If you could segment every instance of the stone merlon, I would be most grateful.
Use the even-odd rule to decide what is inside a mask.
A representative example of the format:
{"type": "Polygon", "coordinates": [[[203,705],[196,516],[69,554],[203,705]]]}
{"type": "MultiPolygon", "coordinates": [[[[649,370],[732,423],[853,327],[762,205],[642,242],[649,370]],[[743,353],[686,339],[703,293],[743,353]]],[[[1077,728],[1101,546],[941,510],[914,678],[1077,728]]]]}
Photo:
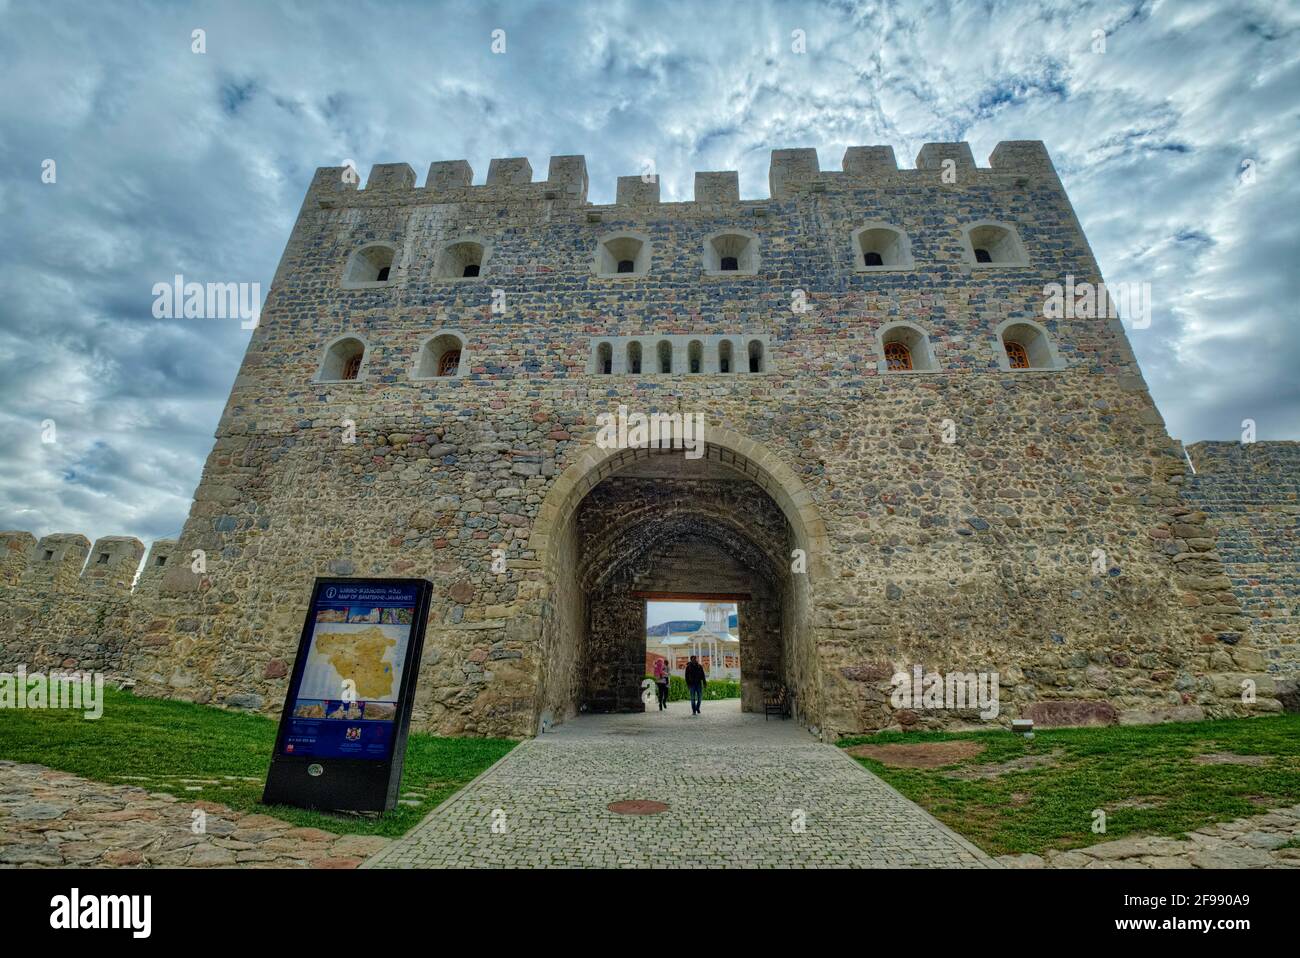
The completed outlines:
{"type": "MultiPolygon", "coordinates": [[[[1036,177],[1056,181],[1056,173],[1048,152],[1040,141],[1002,141],[994,148],[987,167],[977,167],[969,142],[927,143],[918,151],[914,169],[900,169],[891,145],[851,146],[843,154],[840,171],[822,170],[815,148],[773,149],[769,169],[769,197],[779,201],[805,193],[868,188],[874,183],[898,185],[912,178],[952,169],[961,177],[956,185],[972,182],[999,182],[996,177],[1036,177]]],[[[588,178],[585,157],[578,155],[551,156],[546,179],[535,181],[530,161],[524,157],[491,159],[484,184],[474,185],[472,168],[466,160],[441,160],[430,164],[423,187],[417,187],[415,170],[406,162],[374,164],[362,190],[355,170],[339,166],[317,169],[308,195],[327,205],[352,202],[334,194],[356,191],[357,196],[385,194],[433,197],[444,202],[523,200],[544,200],[570,205],[587,205],[588,178]]],[[[696,172],[694,202],[702,204],[732,204],[741,202],[737,171],[696,172]]],[[[614,206],[652,206],[661,202],[659,177],[619,176],[614,206]]]]}

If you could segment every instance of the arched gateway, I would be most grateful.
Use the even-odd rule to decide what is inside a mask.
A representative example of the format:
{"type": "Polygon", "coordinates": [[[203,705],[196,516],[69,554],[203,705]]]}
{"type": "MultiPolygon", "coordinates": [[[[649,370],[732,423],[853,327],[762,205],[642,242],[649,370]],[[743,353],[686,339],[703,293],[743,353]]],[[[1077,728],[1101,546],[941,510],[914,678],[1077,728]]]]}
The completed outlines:
{"type": "Polygon", "coordinates": [[[644,674],[646,598],[726,596],[738,603],[745,664],[741,707],[760,710],[763,685],[782,684],[794,691],[798,713],[815,724],[822,704],[811,609],[814,591],[825,570],[826,530],[809,494],[794,471],[765,447],[732,431],[708,428],[702,456],[689,460],[681,449],[587,449],[554,483],[540,509],[529,544],[542,569],[545,590],[536,701],[537,722],[560,721],[578,711],[627,711],[641,708],[640,684],[644,674]]]}
{"type": "MultiPolygon", "coordinates": [[[[927,143],[906,170],[887,146],[850,147],[839,171],[822,171],[815,150],[774,150],[766,199],[740,199],[736,172],[698,173],[695,202],[660,203],[658,183],[620,177],[613,204],[589,203],[583,157],[552,157],[545,180],[535,180],[526,158],[495,158],[482,185],[463,160],[434,162],[422,187],[408,164],[377,164],[363,189],[348,168],[319,168],[305,197],[179,539],[156,544],[133,590],[141,543],[110,538],[94,545],[78,535],[0,537],[0,585],[8,588],[1,666],[66,661],[135,677],[137,691],[272,713],[280,708],[314,577],[426,577],[435,584],[413,716],[414,728],[450,735],[527,735],[578,710],[640,708],[646,595],[739,595],[745,703],[751,707],[764,678],[794,689],[797,712],[826,739],[871,730],[956,728],[1028,717],[1040,726],[1218,717],[1282,709],[1264,667],[1294,671],[1291,635],[1242,613],[1204,501],[1194,501],[1184,452],[1170,441],[1119,322],[1080,314],[1043,317],[1045,284],[1068,276],[1099,284],[1099,270],[1043,144],[1006,141],[978,168],[966,143],[927,143]],[[626,407],[638,416],[706,418],[705,455],[598,446],[591,414],[626,407]],[[950,689],[972,675],[999,682],[998,714],[910,696],[895,679],[920,671],[950,689]],[[702,242],[738,240],[701,265],[702,242]],[[1266,662],[1254,635],[1277,636],[1266,662]],[[1245,680],[1258,681],[1257,701],[1242,701],[1245,680]],[[955,166],[960,189],[937,175],[955,166]]],[[[1253,471],[1262,453],[1251,443],[1234,464],[1253,471]]]]}

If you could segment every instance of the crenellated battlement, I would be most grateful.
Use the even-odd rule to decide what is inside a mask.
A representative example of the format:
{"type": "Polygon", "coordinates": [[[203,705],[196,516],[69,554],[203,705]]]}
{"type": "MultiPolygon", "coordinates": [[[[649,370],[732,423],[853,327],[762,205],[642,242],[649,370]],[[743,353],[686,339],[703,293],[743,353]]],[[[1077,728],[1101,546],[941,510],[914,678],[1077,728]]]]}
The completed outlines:
{"type": "Polygon", "coordinates": [[[172,567],[173,557],[178,547],[178,541],[174,539],[161,539],[153,541],[136,583],[135,592],[139,594],[157,595],[160,591],[164,576],[167,570],[172,567]]]}
{"type": "MultiPolygon", "coordinates": [[[[1042,141],[1001,141],[991,154],[988,167],[978,167],[969,143],[926,143],[917,154],[914,168],[899,168],[892,146],[856,146],[846,149],[839,170],[821,170],[817,150],[809,148],[779,149],[771,151],[768,200],[785,200],[806,194],[906,186],[932,181],[935,186],[963,187],[973,185],[1026,186],[1032,178],[1060,188],[1053,163],[1042,141]]],[[[539,201],[571,207],[593,206],[587,202],[588,178],[584,155],[551,156],[545,180],[535,180],[529,159],[521,157],[491,159],[484,184],[474,185],[471,165],[465,160],[436,161],[430,165],[423,186],[417,186],[416,170],[407,163],[374,164],[362,188],[357,171],[346,167],[324,167],[317,169],[308,195],[324,208],[395,200],[444,203],[539,201]]],[[[696,172],[692,204],[740,204],[738,171],[696,172]]],[[[614,207],[654,207],[662,202],[658,176],[630,175],[617,179],[614,207]]]]}
{"type": "Polygon", "coordinates": [[[126,536],[106,536],[92,543],[83,535],[72,533],[54,533],[38,539],[28,531],[0,531],[0,584],[38,592],[94,593],[128,596],[142,585],[161,578],[163,564],[177,543],[170,539],[157,540],[150,550],[149,562],[141,573],[141,560],[145,554],[145,547],[137,538],[126,536]],[[164,557],[163,563],[156,563],[159,556],[164,557]]]}

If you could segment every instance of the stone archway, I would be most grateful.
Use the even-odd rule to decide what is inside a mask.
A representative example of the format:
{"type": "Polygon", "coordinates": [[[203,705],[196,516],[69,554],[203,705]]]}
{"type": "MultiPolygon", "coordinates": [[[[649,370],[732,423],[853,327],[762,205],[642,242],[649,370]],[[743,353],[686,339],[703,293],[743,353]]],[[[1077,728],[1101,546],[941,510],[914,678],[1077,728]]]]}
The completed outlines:
{"type": "Polygon", "coordinates": [[[794,688],[799,715],[814,725],[821,715],[821,681],[813,623],[813,589],[825,576],[826,531],[809,494],[791,468],[762,446],[728,430],[710,429],[702,459],[688,460],[675,450],[588,448],[554,483],[539,512],[529,543],[542,574],[542,613],[536,711],[540,719],[558,722],[584,708],[602,711],[640,707],[635,697],[644,664],[644,602],[636,599],[637,585],[680,587],[706,569],[720,581],[731,575],[738,591],[751,597],[742,605],[742,635],[753,640],[743,700],[749,708],[761,708],[758,681],[768,678],[794,688]],[[804,572],[792,570],[794,550],[802,550],[804,572]],[[680,569],[683,552],[698,559],[692,569],[680,569]]]}

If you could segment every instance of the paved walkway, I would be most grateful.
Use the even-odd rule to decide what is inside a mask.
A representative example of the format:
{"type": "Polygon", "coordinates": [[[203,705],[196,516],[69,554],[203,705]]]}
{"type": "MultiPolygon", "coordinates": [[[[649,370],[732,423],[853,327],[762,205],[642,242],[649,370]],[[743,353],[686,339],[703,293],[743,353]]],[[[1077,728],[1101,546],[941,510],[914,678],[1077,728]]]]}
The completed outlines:
{"type": "Polygon", "coordinates": [[[390,840],[374,836],[343,836],[313,828],[303,828],[267,815],[237,811],[210,801],[189,802],[139,787],[104,784],[39,765],[0,761],[0,867],[142,867],[355,868],[390,840]],[[201,833],[195,834],[195,810],[203,811],[201,833]]]}
{"type": "Polygon", "coordinates": [[[702,717],[691,718],[688,703],[673,703],[668,712],[578,717],[521,746],[362,867],[998,867],[982,852],[832,746],[819,744],[794,722],[741,713],[738,700],[705,703],[702,717]],[[662,814],[620,815],[606,809],[611,802],[638,799],[668,803],[662,814]]]}

